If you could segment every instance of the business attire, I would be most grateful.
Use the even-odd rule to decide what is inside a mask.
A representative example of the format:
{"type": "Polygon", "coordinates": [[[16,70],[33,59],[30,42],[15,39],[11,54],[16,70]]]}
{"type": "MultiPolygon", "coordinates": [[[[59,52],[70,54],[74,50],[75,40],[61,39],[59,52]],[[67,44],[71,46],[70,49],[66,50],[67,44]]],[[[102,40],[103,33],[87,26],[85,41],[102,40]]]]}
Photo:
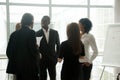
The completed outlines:
{"type": "Polygon", "coordinates": [[[67,39],[66,41],[62,42],[61,46],[60,47],[60,53],[59,58],[63,59],[63,63],[61,73],[61,80],[82,80],[82,76],[81,63],[79,61],[80,56],[84,56],[85,54],[84,50],[84,46],[82,44],[82,52],[77,55],[74,53],[73,54],[73,50],[71,46],[68,41],[67,39]]]}
{"type": "Polygon", "coordinates": [[[89,33],[86,33],[82,35],[81,38],[82,43],[83,42],[85,49],[85,55],[84,62],[86,62],[90,63],[90,66],[88,67],[84,65],[83,68],[83,72],[84,80],[90,80],[90,78],[92,67],[93,63],[92,65],[93,60],[97,57],[98,53],[98,50],[96,44],[95,39],[93,35],[89,33]],[[90,46],[93,51],[92,55],[89,50],[90,46]]]}
{"type": "Polygon", "coordinates": [[[57,56],[58,58],[60,44],[58,32],[57,31],[52,29],[48,29],[48,31],[46,31],[46,30],[42,28],[41,30],[40,28],[40,30],[36,32],[36,37],[42,37],[41,42],[40,40],[39,53],[41,53],[42,57],[42,59],[40,61],[40,80],[47,80],[47,68],[49,73],[50,79],[51,80],[56,80],[56,70],[57,56]]]}
{"type": "Polygon", "coordinates": [[[15,74],[17,79],[18,80],[37,80],[39,79],[38,74],[38,67],[37,63],[38,59],[38,53],[36,43],[35,32],[28,27],[24,27],[26,26],[23,27],[19,30],[16,31],[11,34],[7,48],[7,49],[6,53],[9,61],[8,63],[7,70],[6,72],[8,73],[15,74]]]}

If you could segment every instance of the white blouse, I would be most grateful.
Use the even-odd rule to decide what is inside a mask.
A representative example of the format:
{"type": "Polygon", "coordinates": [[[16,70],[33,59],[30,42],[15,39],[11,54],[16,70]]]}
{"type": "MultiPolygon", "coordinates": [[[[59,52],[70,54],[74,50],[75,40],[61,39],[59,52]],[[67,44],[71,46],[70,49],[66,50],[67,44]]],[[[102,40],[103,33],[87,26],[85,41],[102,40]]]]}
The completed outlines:
{"type": "Polygon", "coordinates": [[[83,42],[85,50],[85,55],[84,62],[87,62],[92,63],[95,58],[97,57],[98,53],[98,51],[95,39],[93,35],[89,33],[86,33],[82,35],[81,40],[83,42]],[[90,51],[90,46],[92,50],[93,51],[91,55],[90,51]]]}

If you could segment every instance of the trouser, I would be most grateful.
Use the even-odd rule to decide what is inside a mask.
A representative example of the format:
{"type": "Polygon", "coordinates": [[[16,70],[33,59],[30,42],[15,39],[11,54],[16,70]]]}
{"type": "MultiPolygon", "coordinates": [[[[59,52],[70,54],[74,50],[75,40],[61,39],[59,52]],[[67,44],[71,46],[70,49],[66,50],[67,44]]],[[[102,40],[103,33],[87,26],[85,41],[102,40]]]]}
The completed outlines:
{"type": "Polygon", "coordinates": [[[90,80],[91,72],[93,64],[92,66],[92,64],[88,67],[84,65],[83,68],[83,80],[90,80]]]}
{"type": "Polygon", "coordinates": [[[16,80],[39,80],[38,74],[29,75],[27,74],[17,74],[16,76],[16,80]]]}
{"type": "Polygon", "coordinates": [[[40,80],[47,80],[47,69],[50,77],[50,80],[56,80],[56,64],[53,63],[48,61],[49,62],[45,61],[41,61],[40,64],[40,80]]]}

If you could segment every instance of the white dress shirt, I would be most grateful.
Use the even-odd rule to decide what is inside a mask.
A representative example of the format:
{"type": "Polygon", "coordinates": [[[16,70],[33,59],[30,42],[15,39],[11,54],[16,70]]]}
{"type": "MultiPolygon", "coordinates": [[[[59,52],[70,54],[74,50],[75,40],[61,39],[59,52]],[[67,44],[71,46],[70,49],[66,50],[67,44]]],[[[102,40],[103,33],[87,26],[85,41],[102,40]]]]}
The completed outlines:
{"type": "Polygon", "coordinates": [[[93,35],[89,33],[86,33],[82,35],[81,40],[83,42],[85,50],[85,55],[84,62],[87,62],[92,63],[94,59],[95,59],[98,54],[98,50],[96,44],[95,39],[93,35]],[[90,51],[90,46],[92,50],[93,51],[91,55],[90,51]]]}
{"type": "Polygon", "coordinates": [[[49,27],[47,31],[43,28],[42,28],[45,36],[46,38],[47,44],[49,41],[49,34],[50,30],[49,27]]]}

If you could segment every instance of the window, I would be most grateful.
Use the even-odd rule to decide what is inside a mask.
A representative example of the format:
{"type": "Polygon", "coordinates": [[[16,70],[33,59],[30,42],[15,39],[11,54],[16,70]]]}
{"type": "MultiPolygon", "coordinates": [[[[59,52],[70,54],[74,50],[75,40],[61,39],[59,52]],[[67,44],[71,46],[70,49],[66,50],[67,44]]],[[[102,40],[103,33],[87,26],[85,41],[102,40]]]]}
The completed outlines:
{"type": "Polygon", "coordinates": [[[93,5],[113,5],[114,4],[114,0],[90,0],[90,4],[93,5]]]}
{"type": "Polygon", "coordinates": [[[60,40],[61,42],[65,40],[66,40],[66,27],[69,23],[73,22],[77,22],[78,24],[78,20],[83,17],[87,17],[87,9],[85,8],[78,8],[66,7],[68,8],[64,7],[53,7],[52,10],[52,21],[54,25],[54,28],[58,30],[60,36],[60,40]]]}
{"type": "Polygon", "coordinates": [[[66,5],[64,4],[69,5],[67,4],[72,5],[87,5],[87,0],[52,0],[52,4],[60,4],[64,5],[62,4],[66,5]]]}
{"type": "Polygon", "coordinates": [[[10,2],[15,3],[26,3],[39,4],[48,4],[49,3],[48,0],[10,0],[10,2]]]}
{"type": "Polygon", "coordinates": [[[41,19],[44,15],[49,15],[49,14],[48,10],[49,12],[48,7],[39,7],[25,6],[10,6],[10,32],[11,34],[14,30],[15,32],[15,27],[16,23],[21,22],[22,15],[25,13],[31,13],[34,17],[34,21],[35,22],[34,25],[35,23],[34,27],[35,31],[36,30],[40,29],[40,25],[41,19]]]}
{"type": "MultiPolygon", "coordinates": [[[[0,55],[1,55],[5,55],[6,53],[7,37],[14,31],[15,31],[15,27],[16,23],[20,22],[23,14],[27,12],[33,14],[34,18],[34,28],[32,28],[36,31],[40,29],[41,28],[40,21],[41,23],[41,18],[45,15],[49,15],[51,18],[51,23],[50,27],[56,29],[59,33],[61,42],[65,40],[66,40],[66,27],[69,23],[73,22],[77,22],[78,24],[79,19],[86,17],[90,18],[93,24],[93,27],[91,32],[95,37],[97,44],[99,52],[99,56],[95,59],[93,68],[92,72],[92,76],[91,80],[96,80],[100,79],[100,78],[103,68],[101,65],[102,63],[104,47],[106,32],[107,26],[109,23],[113,23],[114,17],[114,7],[113,9],[114,0],[0,0],[0,20],[1,24],[0,35],[0,55]],[[9,8],[9,13],[6,9],[6,7],[9,8]],[[6,2],[7,1],[10,3],[6,4],[6,2]],[[10,20],[5,19],[7,18],[10,19],[10,20]],[[6,24],[6,23],[10,23],[11,24],[6,24]],[[10,25],[11,26],[6,26],[6,25],[10,25]],[[7,35],[8,32],[8,36],[7,35]]],[[[102,76],[102,80],[116,80],[115,77],[113,78],[114,73],[112,69],[113,68],[107,67],[105,71],[104,70],[104,75],[102,76]],[[111,70],[108,70],[109,69],[111,70]]],[[[1,79],[1,80],[5,80],[5,68],[7,63],[7,59],[5,60],[1,59],[1,56],[0,56],[0,75],[3,75],[1,79]],[[1,66],[1,65],[4,66],[4,70],[1,66]]],[[[57,67],[57,80],[60,80],[60,73],[62,64],[60,63],[58,63],[56,67],[57,67]]]]}
{"type": "MultiPolygon", "coordinates": [[[[103,55],[104,47],[105,40],[107,28],[108,26],[108,24],[115,22],[113,21],[114,19],[114,13],[113,8],[107,8],[93,7],[95,8],[90,8],[90,18],[93,23],[93,27],[91,31],[91,33],[93,33],[96,39],[98,49],[99,53],[99,55],[103,55]]],[[[93,69],[92,72],[92,80],[96,80],[100,79],[103,69],[103,66],[101,66],[103,58],[103,56],[99,56],[94,60],[93,64],[94,63],[93,69]]],[[[113,68],[111,67],[106,67],[104,71],[104,73],[102,77],[102,80],[115,80],[114,76],[113,72],[114,74],[113,68]]]]}
{"type": "Polygon", "coordinates": [[[113,11],[114,13],[113,8],[90,8],[90,19],[92,20],[93,24],[92,32],[90,32],[94,34],[96,39],[99,52],[103,52],[104,50],[103,51],[104,47],[104,45],[106,34],[105,36],[108,24],[113,23],[114,18],[113,15],[114,17],[113,13],[114,15],[113,11]]]}
{"type": "Polygon", "coordinates": [[[6,2],[6,0],[0,0],[0,2],[6,2]]]}
{"type": "Polygon", "coordinates": [[[2,55],[6,53],[6,49],[7,41],[7,35],[6,31],[7,33],[6,20],[6,7],[4,6],[0,6],[0,25],[1,25],[0,29],[1,27],[0,32],[0,55],[2,55]]]}

